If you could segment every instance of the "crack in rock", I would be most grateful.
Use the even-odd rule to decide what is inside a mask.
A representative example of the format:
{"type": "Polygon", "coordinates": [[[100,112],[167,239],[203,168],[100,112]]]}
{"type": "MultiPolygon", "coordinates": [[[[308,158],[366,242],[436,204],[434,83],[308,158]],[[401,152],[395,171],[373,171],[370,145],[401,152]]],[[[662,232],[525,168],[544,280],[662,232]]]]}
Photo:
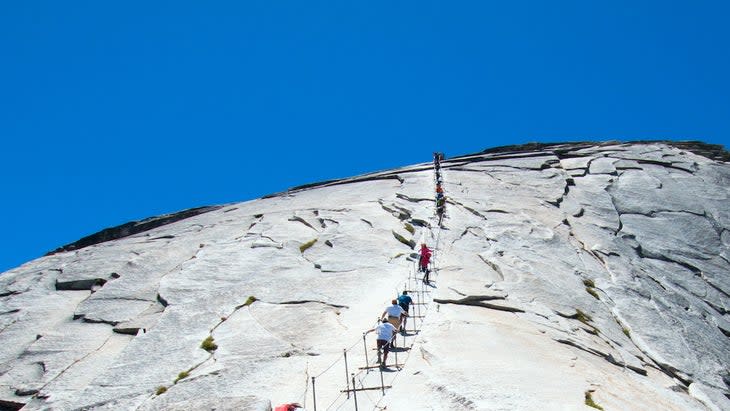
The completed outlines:
{"type": "Polygon", "coordinates": [[[289,217],[288,221],[292,221],[299,222],[312,229],[316,231],[317,231],[312,225],[302,218],[298,216],[294,216],[290,218],[289,217]]]}
{"type": "Polygon", "coordinates": [[[263,214],[256,214],[253,216],[256,220],[252,222],[249,226],[247,230],[249,231],[255,226],[263,220],[263,214]]]}
{"type": "Polygon", "coordinates": [[[392,205],[395,210],[388,207],[381,202],[379,202],[381,206],[384,210],[400,220],[403,221],[410,219],[412,215],[411,211],[403,207],[398,206],[394,204],[392,205]]]}
{"type": "Polygon", "coordinates": [[[612,354],[603,352],[583,345],[577,342],[570,339],[557,338],[553,338],[553,340],[559,343],[568,345],[588,353],[604,359],[608,362],[619,367],[623,368],[627,368],[643,376],[649,375],[645,369],[630,365],[624,362],[618,361],[612,354]]]}
{"type": "Polygon", "coordinates": [[[15,402],[17,401],[4,400],[0,400],[0,409],[2,410],[13,411],[17,411],[22,409],[26,404],[27,403],[15,402]]]}
{"type": "Polygon", "coordinates": [[[502,311],[517,313],[524,313],[525,311],[518,308],[493,304],[484,302],[490,300],[504,300],[506,297],[498,296],[489,296],[481,295],[483,296],[476,295],[478,296],[468,296],[464,298],[456,300],[452,299],[442,299],[434,298],[433,301],[437,303],[446,304],[451,304],[471,306],[475,306],[502,311]]]}
{"type": "Polygon", "coordinates": [[[326,302],[317,300],[289,300],[291,301],[274,302],[270,304],[289,305],[296,305],[310,303],[315,303],[324,305],[335,308],[342,308],[349,309],[350,306],[331,303],[326,302]]]}
{"type": "Polygon", "coordinates": [[[144,232],[185,219],[190,218],[205,213],[220,209],[223,206],[206,206],[185,210],[175,213],[148,218],[143,220],[130,222],[114,227],[105,229],[89,236],[83,238],[75,242],[68,244],[46,254],[51,255],[63,252],[76,250],[97,244],[127,237],[136,234],[144,232]]]}
{"type": "Polygon", "coordinates": [[[474,215],[483,219],[483,220],[487,220],[487,217],[474,209],[469,207],[465,205],[464,204],[452,199],[453,203],[463,208],[468,211],[474,215]]]}
{"type": "Polygon", "coordinates": [[[479,258],[486,264],[494,271],[499,275],[500,281],[504,281],[505,278],[503,273],[501,269],[497,264],[490,261],[480,254],[478,254],[479,258]]]}
{"type": "Polygon", "coordinates": [[[557,200],[546,200],[547,203],[553,205],[559,208],[561,204],[565,199],[569,193],[571,185],[575,185],[573,180],[572,178],[568,178],[566,179],[565,180],[565,184],[563,193],[561,197],[556,199],[557,200]]]}
{"type": "Polygon", "coordinates": [[[419,219],[417,219],[413,218],[409,220],[409,224],[410,223],[414,226],[422,227],[426,228],[430,228],[431,227],[429,223],[426,221],[419,219]]]}
{"type": "Polygon", "coordinates": [[[702,270],[689,263],[682,261],[676,260],[664,255],[653,253],[645,249],[640,245],[636,245],[634,249],[639,257],[647,259],[652,259],[672,263],[680,266],[687,269],[697,276],[702,276],[702,270]]]}
{"type": "Polygon", "coordinates": [[[120,323],[119,321],[115,321],[100,319],[94,319],[86,318],[86,314],[74,314],[72,318],[74,319],[72,320],[81,320],[86,323],[103,324],[105,324],[110,325],[114,327],[120,323]]]}
{"type": "Polygon", "coordinates": [[[468,295],[464,293],[463,293],[452,287],[449,287],[447,288],[453,291],[463,297],[465,297],[468,295]]]}
{"type": "Polygon", "coordinates": [[[424,201],[432,202],[434,200],[430,198],[413,198],[409,196],[400,193],[396,193],[396,197],[402,199],[406,201],[417,203],[424,201]]]}
{"type": "Polygon", "coordinates": [[[161,236],[149,239],[147,242],[151,242],[156,240],[165,239],[173,239],[176,237],[173,235],[165,235],[161,236]]]}
{"type": "Polygon", "coordinates": [[[481,228],[477,226],[469,226],[463,231],[462,231],[458,237],[458,238],[452,240],[451,242],[452,246],[458,241],[462,240],[467,234],[471,234],[476,237],[480,237],[479,236],[471,230],[477,230],[481,228]]]}
{"type": "Polygon", "coordinates": [[[169,302],[165,299],[158,293],[156,296],[156,299],[159,304],[162,305],[163,308],[167,307],[169,304],[169,302]]]}
{"type": "Polygon", "coordinates": [[[0,315],[6,315],[15,313],[20,312],[20,309],[12,309],[12,310],[1,312],[0,311],[0,315]]]}

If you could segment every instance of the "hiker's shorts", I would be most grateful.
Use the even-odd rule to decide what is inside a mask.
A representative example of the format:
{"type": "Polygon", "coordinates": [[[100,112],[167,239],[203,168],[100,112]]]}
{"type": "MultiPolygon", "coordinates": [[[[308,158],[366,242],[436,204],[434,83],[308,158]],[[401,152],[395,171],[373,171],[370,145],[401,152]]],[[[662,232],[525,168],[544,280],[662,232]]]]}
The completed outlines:
{"type": "Polygon", "coordinates": [[[392,324],[395,327],[396,331],[400,329],[400,316],[388,316],[388,322],[392,324]]]}
{"type": "Polygon", "coordinates": [[[381,340],[379,339],[375,342],[377,342],[377,347],[378,349],[383,348],[383,350],[385,353],[389,352],[390,346],[390,342],[385,340],[381,340]]]}

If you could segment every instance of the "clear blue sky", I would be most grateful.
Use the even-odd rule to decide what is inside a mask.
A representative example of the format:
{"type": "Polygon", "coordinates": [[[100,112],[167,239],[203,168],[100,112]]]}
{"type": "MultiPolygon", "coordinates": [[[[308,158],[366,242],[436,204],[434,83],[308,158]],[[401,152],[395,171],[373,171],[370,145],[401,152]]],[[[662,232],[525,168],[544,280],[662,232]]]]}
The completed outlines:
{"type": "Polygon", "coordinates": [[[2,177],[0,272],[99,230],[132,220],[197,206],[251,199],[296,185],[427,161],[437,149],[451,155],[471,153],[493,146],[537,141],[661,139],[697,139],[727,145],[730,138],[730,12],[727,1],[613,1],[505,1],[443,2],[415,1],[264,1],[168,1],[5,1],[0,6],[0,173],[2,177]]]}

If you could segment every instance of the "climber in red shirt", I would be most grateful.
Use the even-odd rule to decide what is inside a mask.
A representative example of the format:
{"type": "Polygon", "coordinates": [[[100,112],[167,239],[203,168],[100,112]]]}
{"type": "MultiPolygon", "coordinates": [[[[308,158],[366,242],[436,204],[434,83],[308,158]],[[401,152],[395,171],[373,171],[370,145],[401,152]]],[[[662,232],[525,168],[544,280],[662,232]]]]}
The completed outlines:
{"type": "Polygon", "coordinates": [[[419,271],[426,273],[425,274],[423,282],[429,283],[429,271],[428,267],[432,253],[425,243],[422,243],[421,246],[419,264],[419,271]]]}

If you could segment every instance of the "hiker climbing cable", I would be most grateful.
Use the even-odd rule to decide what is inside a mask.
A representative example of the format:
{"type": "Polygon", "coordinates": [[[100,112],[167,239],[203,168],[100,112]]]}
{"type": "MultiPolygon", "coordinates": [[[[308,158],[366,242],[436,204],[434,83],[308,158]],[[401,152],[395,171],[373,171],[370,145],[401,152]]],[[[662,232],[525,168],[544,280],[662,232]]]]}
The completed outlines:
{"type": "Polygon", "coordinates": [[[381,368],[386,368],[387,358],[391,345],[391,343],[397,331],[393,324],[386,319],[382,319],[380,323],[374,328],[366,331],[366,334],[375,331],[377,335],[376,343],[376,347],[378,351],[378,360],[381,368]],[[381,349],[382,351],[382,359],[381,356],[381,349]]]}
{"type": "Polygon", "coordinates": [[[295,411],[297,410],[304,411],[302,407],[299,403],[291,403],[287,404],[283,404],[278,406],[273,410],[276,411],[295,411]]]}
{"type": "MultiPolygon", "coordinates": [[[[393,299],[391,302],[391,306],[387,307],[381,316],[382,319],[387,319],[387,321],[394,326],[396,332],[400,329],[401,319],[403,317],[407,317],[408,313],[399,305],[397,299],[393,299]]],[[[393,338],[393,342],[392,346],[395,346],[394,335],[393,338]]]]}
{"type": "Polygon", "coordinates": [[[440,227],[442,223],[445,210],[445,206],[446,198],[443,196],[439,197],[441,198],[437,198],[436,205],[436,212],[439,220],[437,221],[440,227]]]}
{"type": "MultiPolygon", "coordinates": [[[[413,301],[406,290],[404,290],[397,300],[400,307],[407,313],[409,313],[409,308],[413,301]]],[[[401,330],[405,335],[407,316],[402,316],[402,323],[401,330]]]]}
{"type": "Polygon", "coordinates": [[[443,154],[439,152],[434,152],[434,164],[437,169],[440,168],[440,163],[443,158],[443,154]]]}
{"type": "Polygon", "coordinates": [[[422,243],[421,245],[419,263],[419,271],[424,272],[424,276],[423,281],[428,284],[429,281],[429,271],[430,271],[428,267],[432,253],[425,243],[422,243]]]}

